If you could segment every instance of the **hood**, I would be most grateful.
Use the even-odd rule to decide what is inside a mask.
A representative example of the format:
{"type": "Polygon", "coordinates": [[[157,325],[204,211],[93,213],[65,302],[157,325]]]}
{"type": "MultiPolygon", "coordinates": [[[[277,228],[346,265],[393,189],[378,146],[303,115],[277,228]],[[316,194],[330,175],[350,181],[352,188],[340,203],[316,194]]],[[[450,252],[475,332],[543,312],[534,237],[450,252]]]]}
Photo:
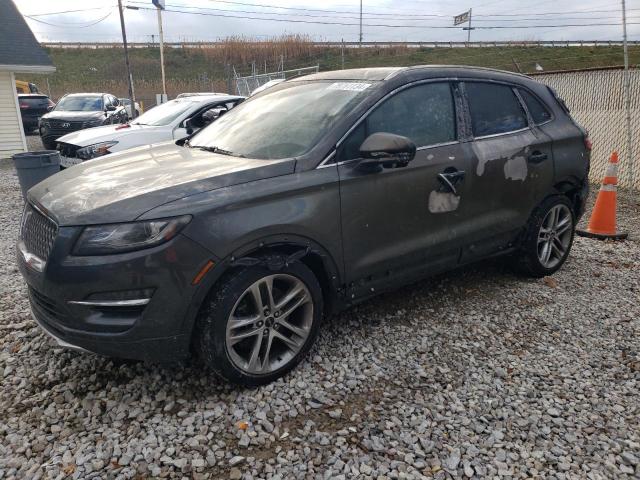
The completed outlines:
{"type": "Polygon", "coordinates": [[[79,121],[83,121],[94,120],[100,118],[105,118],[105,112],[101,111],[56,111],[54,110],[42,116],[42,120],[58,120],[79,121]]]}
{"type": "Polygon", "coordinates": [[[114,153],[102,159],[91,160],[65,170],[46,179],[29,190],[28,199],[51,214],[61,226],[113,223],[132,221],[149,210],[162,204],[207,191],[262,179],[294,173],[295,160],[266,160],[232,157],[178,146],[171,142],[161,144],[134,148],[120,153],[114,153]]]}
{"type": "MultiPolygon", "coordinates": [[[[67,134],[57,139],[56,141],[73,145],[83,147],[101,142],[115,140],[120,140],[126,137],[139,134],[141,130],[145,130],[156,129],[156,127],[141,125],[133,125],[129,124],[129,126],[119,125],[108,125],[81,130],[67,134]]],[[[140,143],[145,142],[142,138],[140,143]]]]}

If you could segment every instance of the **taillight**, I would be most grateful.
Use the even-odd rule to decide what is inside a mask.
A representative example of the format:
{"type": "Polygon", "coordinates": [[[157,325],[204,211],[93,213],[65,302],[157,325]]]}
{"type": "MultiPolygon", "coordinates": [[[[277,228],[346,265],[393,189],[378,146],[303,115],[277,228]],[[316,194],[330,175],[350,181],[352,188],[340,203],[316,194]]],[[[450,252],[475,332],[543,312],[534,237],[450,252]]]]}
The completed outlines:
{"type": "Polygon", "coordinates": [[[593,146],[591,141],[590,138],[585,136],[584,138],[584,142],[585,148],[589,151],[591,151],[593,146]]]}
{"type": "Polygon", "coordinates": [[[21,109],[28,109],[29,107],[29,105],[25,103],[20,103],[19,106],[21,109]]]}

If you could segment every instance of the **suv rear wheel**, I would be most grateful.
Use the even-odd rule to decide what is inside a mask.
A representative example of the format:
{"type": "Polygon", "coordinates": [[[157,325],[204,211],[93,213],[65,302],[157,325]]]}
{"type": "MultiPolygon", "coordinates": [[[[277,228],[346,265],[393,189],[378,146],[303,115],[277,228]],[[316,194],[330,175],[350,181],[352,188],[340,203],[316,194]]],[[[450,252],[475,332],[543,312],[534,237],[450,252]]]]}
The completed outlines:
{"type": "Polygon", "coordinates": [[[526,236],[520,254],[519,263],[524,273],[536,277],[551,275],[559,269],[567,259],[573,242],[575,226],[575,220],[571,202],[565,196],[554,196],[545,200],[534,212],[530,219],[526,236]]]}
{"type": "Polygon", "coordinates": [[[214,289],[198,318],[195,342],[200,357],[204,363],[228,381],[248,386],[255,386],[267,383],[285,374],[299,363],[316,339],[323,308],[321,288],[313,272],[300,261],[292,261],[286,264],[277,257],[263,257],[260,264],[240,269],[221,281],[214,289]],[[268,266],[275,261],[283,266],[275,271],[268,266]]]}

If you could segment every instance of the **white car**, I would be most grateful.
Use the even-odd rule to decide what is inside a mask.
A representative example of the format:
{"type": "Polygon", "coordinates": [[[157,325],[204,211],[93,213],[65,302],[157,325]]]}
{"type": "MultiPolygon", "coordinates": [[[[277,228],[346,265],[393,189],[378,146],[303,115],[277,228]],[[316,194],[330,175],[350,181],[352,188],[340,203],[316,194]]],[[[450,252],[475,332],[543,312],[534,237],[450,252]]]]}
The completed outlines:
{"type": "Polygon", "coordinates": [[[127,124],[103,126],[77,131],[63,136],[57,139],[57,148],[61,156],[61,167],[66,168],[88,160],[135,147],[173,140],[180,140],[192,134],[244,100],[244,97],[220,94],[213,96],[197,96],[175,99],[150,109],[139,117],[127,124]]]}
{"type": "MultiPolygon", "coordinates": [[[[124,106],[127,113],[129,119],[132,119],[132,117],[131,100],[128,98],[119,98],[120,104],[124,106]]],[[[140,114],[140,106],[138,102],[135,102],[135,107],[136,116],[137,118],[140,114]]]]}

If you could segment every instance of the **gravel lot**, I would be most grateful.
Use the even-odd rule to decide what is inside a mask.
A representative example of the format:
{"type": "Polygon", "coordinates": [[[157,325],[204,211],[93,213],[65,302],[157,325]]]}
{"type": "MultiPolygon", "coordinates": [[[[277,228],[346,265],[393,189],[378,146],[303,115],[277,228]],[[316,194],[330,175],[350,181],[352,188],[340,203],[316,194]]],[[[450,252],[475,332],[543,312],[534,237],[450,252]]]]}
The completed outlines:
{"type": "Polygon", "coordinates": [[[501,262],[488,262],[438,277],[383,296],[328,321],[307,361],[284,379],[253,391],[229,386],[190,365],[169,368],[138,363],[125,363],[59,349],[31,321],[25,288],[14,262],[14,246],[22,204],[12,167],[0,162],[0,337],[0,478],[368,478],[462,478],[467,477],[640,478],[640,243],[640,205],[623,194],[619,222],[631,231],[633,239],[615,244],[577,238],[570,261],[551,281],[518,278],[501,262]]]}

